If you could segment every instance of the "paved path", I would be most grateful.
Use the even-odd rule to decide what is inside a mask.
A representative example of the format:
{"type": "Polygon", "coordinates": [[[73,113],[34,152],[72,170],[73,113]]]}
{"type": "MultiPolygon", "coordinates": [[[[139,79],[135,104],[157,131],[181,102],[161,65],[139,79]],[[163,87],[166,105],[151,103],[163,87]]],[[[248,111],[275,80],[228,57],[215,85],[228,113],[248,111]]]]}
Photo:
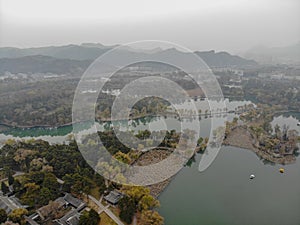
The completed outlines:
{"type": "Polygon", "coordinates": [[[106,206],[98,211],[99,216],[102,212],[106,212],[104,211],[110,207],[108,204],[107,206],[106,206]]]}
{"type": "Polygon", "coordinates": [[[145,148],[140,151],[143,152],[143,153],[151,150],[164,150],[172,152],[174,151],[174,148],[164,147],[147,147],[149,148],[145,148]]]}
{"type": "Polygon", "coordinates": [[[135,214],[133,220],[133,225],[137,225],[137,219],[135,214]]]}
{"type": "Polygon", "coordinates": [[[90,195],[88,195],[88,198],[94,202],[100,209],[100,212],[104,212],[119,225],[124,225],[122,221],[120,221],[120,219],[109,209],[109,205],[105,207],[102,203],[92,196],[90,195]]]}

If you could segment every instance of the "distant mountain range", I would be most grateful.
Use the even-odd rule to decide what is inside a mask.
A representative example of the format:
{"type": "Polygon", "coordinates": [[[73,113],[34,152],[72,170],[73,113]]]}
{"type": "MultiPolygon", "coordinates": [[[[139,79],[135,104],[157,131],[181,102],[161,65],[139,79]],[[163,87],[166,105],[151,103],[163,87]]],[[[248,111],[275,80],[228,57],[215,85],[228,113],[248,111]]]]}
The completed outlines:
{"type": "Polygon", "coordinates": [[[21,73],[29,74],[38,73],[42,73],[65,74],[76,74],[81,73],[90,65],[90,61],[86,60],[83,61],[67,59],[60,59],[48,56],[40,55],[36,55],[32,56],[26,56],[18,58],[4,58],[0,59],[0,74],[2,73],[9,72],[14,74],[21,73]]]}
{"type": "Polygon", "coordinates": [[[210,51],[202,52],[196,51],[198,52],[194,52],[203,59],[209,66],[213,68],[216,67],[240,67],[255,66],[259,64],[257,62],[253,60],[249,60],[241,57],[240,56],[232,55],[226,52],[220,52],[210,51]]]}
{"type": "MultiPolygon", "coordinates": [[[[28,48],[24,49],[7,47],[0,48],[0,73],[8,72],[15,73],[50,73],[63,74],[82,73],[90,64],[94,60],[116,46],[106,46],[99,44],[93,44],[87,43],[80,45],[54,46],[35,48],[28,48]]],[[[190,62],[191,53],[187,53],[179,51],[176,49],[169,49],[163,50],[159,48],[156,48],[152,50],[143,50],[127,48],[121,48],[115,52],[114,59],[117,63],[124,57],[128,59],[146,59],[151,54],[155,54],[156,57],[162,60],[171,57],[174,61],[179,60],[187,64],[190,62]]],[[[239,68],[244,67],[255,66],[258,64],[253,60],[248,60],[241,57],[232,55],[226,52],[218,52],[212,51],[200,52],[194,52],[203,59],[209,67],[213,68],[220,67],[230,67],[239,68]]]]}
{"type": "Polygon", "coordinates": [[[50,56],[56,58],[62,59],[85,60],[91,60],[95,59],[115,46],[104,46],[100,44],[83,44],[81,45],[77,45],[55,46],[46,47],[30,48],[24,48],[26,49],[14,48],[8,47],[0,48],[0,58],[17,58],[27,56],[39,55],[50,56]]]}
{"type": "Polygon", "coordinates": [[[300,42],[298,43],[293,45],[282,47],[272,47],[272,48],[264,46],[257,46],[249,50],[243,54],[246,58],[252,59],[262,63],[271,63],[269,64],[278,63],[284,63],[299,64],[300,62],[300,42]]]}

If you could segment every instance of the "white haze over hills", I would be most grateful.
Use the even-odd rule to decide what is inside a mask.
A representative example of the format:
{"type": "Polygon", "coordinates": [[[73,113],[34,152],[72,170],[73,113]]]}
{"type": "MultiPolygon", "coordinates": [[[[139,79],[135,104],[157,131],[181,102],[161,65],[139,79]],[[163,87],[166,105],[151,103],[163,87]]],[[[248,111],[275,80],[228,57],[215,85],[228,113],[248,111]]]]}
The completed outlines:
{"type": "Polygon", "coordinates": [[[278,63],[299,64],[300,64],[300,40],[297,44],[281,47],[275,47],[257,46],[253,48],[250,49],[244,53],[242,55],[247,58],[255,60],[258,62],[271,64],[278,63]]]}
{"type": "MultiPolygon", "coordinates": [[[[85,43],[86,44],[78,45],[54,46],[34,48],[18,48],[6,47],[0,48],[0,73],[5,74],[7,71],[14,74],[19,73],[24,73],[28,74],[37,73],[73,74],[75,73],[80,74],[97,58],[116,46],[105,46],[101,44],[85,43]]],[[[133,63],[137,59],[141,60],[149,58],[149,53],[162,61],[165,61],[170,58],[178,62],[177,64],[183,63],[193,68],[196,65],[190,65],[194,56],[191,52],[186,52],[180,51],[174,48],[163,49],[159,48],[153,48],[143,49],[127,47],[121,47],[114,51],[114,60],[117,65],[122,63],[123,58],[132,59],[133,63]]],[[[235,68],[242,68],[254,66],[258,64],[253,60],[248,60],[239,56],[230,54],[226,52],[206,51],[195,51],[194,53],[202,58],[210,68],[222,68],[226,67],[235,68]]],[[[106,70],[111,70],[110,65],[105,65],[106,70]]]]}
{"type": "Polygon", "coordinates": [[[132,0],[128,1],[120,0],[101,1],[97,0],[78,0],[74,1],[68,0],[28,0],[24,1],[16,0],[0,0],[0,47],[6,46],[26,48],[33,47],[67,45],[71,43],[78,45],[85,42],[99,42],[105,45],[124,44],[141,40],[159,40],[173,42],[186,47],[195,51],[208,51],[213,49],[217,51],[226,51],[232,53],[244,52],[254,46],[261,45],[273,47],[278,46],[287,46],[300,41],[300,0],[167,0],[132,0]]]}

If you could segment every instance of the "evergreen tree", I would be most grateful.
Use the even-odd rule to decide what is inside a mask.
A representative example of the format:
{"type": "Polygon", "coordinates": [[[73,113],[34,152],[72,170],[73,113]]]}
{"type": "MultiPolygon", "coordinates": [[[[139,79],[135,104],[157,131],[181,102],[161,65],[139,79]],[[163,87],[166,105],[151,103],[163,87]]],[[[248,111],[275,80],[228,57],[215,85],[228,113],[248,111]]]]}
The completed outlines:
{"type": "Polygon", "coordinates": [[[7,219],[7,214],[5,210],[1,208],[0,209],[0,224],[5,222],[7,219]]]}
{"type": "Polygon", "coordinates": [[[3,182],[1,184],[1,189],[3,193],[3,194],[7,194],[9,191],[9,189],[7,185],[3,182]]]}
{"type": "Polygon", "coordinates": [[[13,185],[14,191],[16,192],[20,191],[22,185],[21,184],[19,180],[15,179],[13,185]]]}
{"type": "Polygon", "coordinates": [[[100,221],[100,219],[99,214],[94,210],[92,209],[88,212],[84,212],[80,217],[79,225],[98,225],[100,221]]]}
{"type": "Polygon", "coordinates": [[[136,206],[135,201],[131,198],[127,196],[124,196],[119,202],[118,204],[120,209],[120,219],[127,223],[127,224],[131,224],[133,219],[134,214],[136,210],[136,206]]]}
{"type": "Polygon", "coordinates": [[[10,173],[9,171],[8,178],[8,183],[9,185],[13,185],[15,179],[14,178],[11,171],[10,173]]]}

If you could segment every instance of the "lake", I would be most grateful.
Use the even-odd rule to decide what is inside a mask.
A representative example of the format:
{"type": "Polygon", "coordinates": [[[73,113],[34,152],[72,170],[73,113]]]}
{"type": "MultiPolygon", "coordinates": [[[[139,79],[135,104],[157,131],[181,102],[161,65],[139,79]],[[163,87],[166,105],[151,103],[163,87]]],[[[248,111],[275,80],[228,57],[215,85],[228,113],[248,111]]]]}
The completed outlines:
{"type": "MultiPolygon", "coordinates": [[[[183,168],[174,178],[170,184],[159,197],[161,207],[159,211],[164,218],[166,225],[253,225],[300,225],[300,157],[298,157],[295,164],[283,166],[264,162],[257,157],[252,151],[235,147],[226,146],[222,147],[216,159],[208,169],[201,173],[198,170],[198,165],[201,158],[201,154],[196,154],[195,161],[190,167],[183,168]],[[278,170],[282,167],[285,168],[286,173],[280,174],[278,170]],[[256,178],[252,180],[248,179],[251,174],[255,174],[256,178]]],[[[300,132],[300,127],[296,125],[298,121],[294,115],[281,115],[274,118],[271,123],[273,127],[277,124],[281,127],[285,125],[300,132]]]]}
{"type": "Polygon", "coordinates": [[[190,167],[183,168],[175,177],[159,198],[161,205],[159,212],[165,219],[165,225],[257,225],[300,225],[300,157],[295,164],[284,166],[286,172],[282,174],[278,171],[281,166],[277,165],[264,164],[254,153],[249,150],[226,146],[222,148],[216,159],[210,167],[202,173],[198,172],[198,165],[201,158],[200,154],[196,154],[196,162],[190,167]],[[252,180],[248,179],[251,174],[255,174],[256,178],[252,180]]]}

